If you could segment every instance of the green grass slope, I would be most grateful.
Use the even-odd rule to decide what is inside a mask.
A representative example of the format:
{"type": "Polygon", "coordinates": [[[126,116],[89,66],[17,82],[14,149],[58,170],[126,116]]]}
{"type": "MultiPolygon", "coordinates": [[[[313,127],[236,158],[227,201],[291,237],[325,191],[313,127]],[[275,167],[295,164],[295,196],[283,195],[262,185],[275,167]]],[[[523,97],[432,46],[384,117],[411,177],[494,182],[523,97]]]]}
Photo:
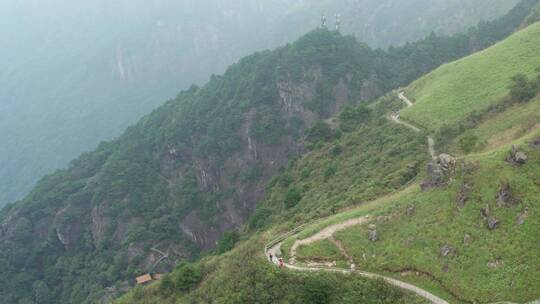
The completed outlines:
{"type": "Polygon", "coordinates": [[[444,65],[427,75],[412,83],[406,90],[407,96],[415,101],[415,106],[402,112],[402,117],[430,130],[436,130],[444,124],[455,124],[472,112],[485,110],[489,105],[497,102],[508,93],[510,78],[519,73],[533,75],[536,68],[540,67],[540,23],[536,23],[518,32],[507,39],[488,49],[452,63],[444,65]]]}
{"type": "MultiPolygon", "coordinates": [[[[360,269],[395,275],[429,289],[429,285],[437,282],[434,292],[454,295],[451,299],[457,302],[469,302],[486,303],[507,300],[522,302],[540,298],[540,259],[537,254],[540,250],[538,239],[540,232],[540,183],[540,146],[531,143],[540,138],[539,132],[519,140],[521,150],[526,151],[530,161],[522,167],[511,166],[505,159],[511,149],[508,145],[484,154],[472,155],[463,163],[465,170],[459,170],[455,178],[447,188],[421,192],[418,186],[380,201],[381,207],[372,211],[375,215],[381,212],[389,217],[374,220],[380,235],[379,242],[370,242],[367,237],[368,231],[367,226],[358,226],[336,233],[335,238],[341,241],[360,269]],[[514,206],[499,207],[497,203],[497,193],[504,184],[509,184],[512,195],[519,202],[514,206]],[[493,230],[488,229],[480,211],[487,206],[491,209],[491,213],[500,223],[499,227],[493,230]],[[470,188],[464,207],[457,203],[466,183],[470,188]],[[453,248],[449,256],[443,256],[440,249],[447,244],[453,248]],[[408,205],[415,205],[415,212],[408,216],[405,211],[408,205]],[[425,273],[416,278],[414,272],[425,273]],[[518,221],[521,217],[525,219],[521,225],[518,221]]],[[[358,216],[361,212],[352,211],[339,215],[341,220],[358,216]]],[[[319,223],[316,230],[322,228],[319,223]]],[[[321,245],[314,243],[315,248],[321,245]]],[[[324,252],[332,252],[331,248],[324,252]]]]}

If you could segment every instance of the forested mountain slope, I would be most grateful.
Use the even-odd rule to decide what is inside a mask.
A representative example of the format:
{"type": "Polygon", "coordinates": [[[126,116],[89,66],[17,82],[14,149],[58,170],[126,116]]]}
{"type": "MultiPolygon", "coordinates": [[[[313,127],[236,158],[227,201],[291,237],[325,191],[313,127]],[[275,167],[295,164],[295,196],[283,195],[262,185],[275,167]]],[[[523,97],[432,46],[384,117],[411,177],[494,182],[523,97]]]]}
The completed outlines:
{"type": "MultiPolygon", "coordinates": [[[[488,73],[502,93],[488,100],[488,108],[452,132],[444,132],[445,126],[418,132],[390,120],[388,114],[404,107],[395,91],[367,106],[347,107],[335,118],[308,131],[304,139],[311,152],[291,162],[269,184],[268,195],[251,218],[239,244],[229,253],[205,258],[197,263],[181,266],[165,279],[147,288],[136,288],[117,303],[210,303],[214,302],[287,303],[291,298],[298,303],[312,303],[314,293],[321,303],[357,303],[358,299],[376,303],[398,303],[404,300],[392,292],[393,298],[383,296],[392,293],[387,289],[374,290],[367,286],[348,287],[349,276],[336,283],[333,273],[305,274],[273,268],[261,252],[267,242],[305,223],[309,224],[282,244],[284,258],[290,258],[291,247],[296,240],[303,240],[332,225],[367,216],[368,222],[337,232],[330,238],[298,247],[295,265],[327,268],[347,270],[352,260],[358,270],[380,273],[420,286],[453,303],[498,303],[507,301],[523,303],[539,299],[540,261],[538,257],[539,197],[540,134],[538,108],[540,104],[540,71],[530,73],[539,55],[536,41],[540,24],[535,23],[488,50],[448,65],[461,65],[463,69],[449,69],[442,79],[438,70],[421,79],[422,87],[444,88],[449,85],[470,88],[479,96],[490,96],[492,87],[483,85],[482,73],[488,73]],[[439,153],[451,151],[452,156],[442,156],[432,161],[427,149],[426,135],[438,134],[439,153]],[[510,74],[501,71],[498,60],[513,62],[516,67],[510,74]],[[491,62],[482,71],[475,67],[485,61],[491,62]],[[507,49],[530,55],[514,57],[507,49]],[[472,75],[477,73],[479,77],[457,79],[461,75],[472,75]],[[525,83],[521,77],[521,73],[530,75],[525,83]]],[[[439,102],[450,104],[459,103],[463,113],[472,113],[477,109],[475,103],[461,103],[462,90],[454,90],[439,102]]],[[[425,118],[414,113],[416,105],[429,109],[430,103],[411,105],[408,118],[412,120],[425,118]]],[[[404,90],[413,93],[418,81],[404,90]]],[[[234,246],[233,240],[224,249],[234,246]]]]}
{"type": "Polygon", "coordinates": [[[111,1],[23,0],[19,1],[1,1],[0,10],[0,114],[0,205],[15,201],[27,193],[41,176],[65,165],[82,152],[91,150],[102,140],[110,140],[143,115],[192,83],[204,83],[212,73],[222,73],[228,65],[251,52],[285,44],[319,25],[321,15],[326,12],[333,27],[333,13],[342,13],[343,28],[346,33],[353,33],[374,47],[419,39],[432,30],[446,34],[457,32],[480,21],[494,18],[507,12],[516,1],[508,0],[447,1],[418,0],[403,2],[373,0],[365,1],[316,1],[236,0],[225,1],[207,0],[198,2],[173,0],[133,1],[111,1]]]}
{"type": "MultiPolygon", "coordinates": [[[[345,107],[361,101],[372,100],[390,90],[408,83],[442,63],[489,45],[518,28],[534,1],[525,1],[506,16],[487,25],[450,38],[431,37],[387,52],[372,49],[350,37],[322,28],[307,34],[294,43],[273,51],[260,52],[245,58],[229,68],[222,76],[215,76],[203,87],[193,86],[145,117],[116,140],[101,144],[95,152],[83,154],[67,168],[44,178],[26,198],[5,208],[0,215],[0,270],[4,275],[0,280],[0,297],[11,303],[24,303],[38,297],[46,303],[83,303],[104,299],[124,289],[140,273],[168,271],[177,263],[197,256],[198,252],[211,250],[225,232],[242,226],[265,196],[269,187],[282,187],[286,212],[281,214],[279,208],[261,208],[248,223],[253,230],[271,224],[271,220],[294,215],[291,211],[301,198],[301,189],[294,189],[290,176],[271,179],[293,159],[309,153],[327,159],[325,155],[310,152],[343,135],[348,129],[356,131],[343,137],[366,143],[366,153],[358,155],[353,166],[371,168],[369,172],[357,170],[353,179],[365,190],[366,199],[396,190],[416,175],[422,162],[421,150],[415,142],[422,141],[421,135],[411,134],[381,117],[390,109],[397,109],[395,101],[387,100],[375,109],[345,107]],[[342,131],[322,122],[345,108],[342,131]],[[307,141],[302,140],[307,129],[307,141]]],[[[325,166],[314,168],[317,174],[304,173],[306,177],[330,179],[339,175],[339,163],[324,159],[325,166]]],[[[343,206],[345,201],[337,200],[332,204],[325,204],[305,214],[309,219],[343,206]]],[[[337,158],[346,147],[338,145],[327,151],[337,158]]],[[[329,191],[342,192],[340,186],[329,191]]]]}

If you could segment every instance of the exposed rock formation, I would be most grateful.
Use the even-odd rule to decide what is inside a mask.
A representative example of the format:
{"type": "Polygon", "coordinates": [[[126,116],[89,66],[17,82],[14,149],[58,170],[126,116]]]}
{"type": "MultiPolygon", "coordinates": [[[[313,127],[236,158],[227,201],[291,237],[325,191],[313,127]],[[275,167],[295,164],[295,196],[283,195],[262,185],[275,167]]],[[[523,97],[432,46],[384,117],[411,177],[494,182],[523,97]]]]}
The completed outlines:
{"type": "Polygon", "coordinates": [[[450,255],[450,254],[454,252],[454,248],[448,244],[446,244],[441,247],[440,253],[442,257],[446,257],[450,255]]]}
{"type": "Polygon", "coordinates": [[[424,191],[432,188],[445,186],[450,179],[455,173],[456,162],[455,158],[447,154],[441,154],[432,161],[427,165],[427,169],[428,177],[421,185],[422,190],[424,191]]]}
{"type": "Polygon", "coordinates": [[[519,199],[515,198],[512,193],[512,190],[510,184],[506,183],[501,186],[496,198],[498,208],[499,207],[511,207],[515,206],[519,203],[519,199]]]}
{"type": "Polygon", "coordinates": [[[368,238],[371,242],[375,242],[379,240],[379,233],[378,233],[376,225],[372,224],[371,223],[368,227],[369,231],[368,234],[368,238]]]}
{"type": "Polygon", "coordinates": [[[407,206],[405,212],[406,216],[410,216],[414,215],[416,207],[414,207],[416,206],[411,204],[407,206]]]}
{"type": "Polygon", "coordinates": [[[493,230],[497,228],[499,226],[500,222],[495,217],[491,215],[491,211],[489,205],[486,205],[485,207],[481,209],[481,215],[484,219],[486,222],[487,227],[489,230],[493,230]]]}
{"type": "Polygon", "coordinates": [[[520,151],[519,152],[517,148],[514,144],[510,153],[511,154],[507,157],[507,161],[515,165],[523,165],[527,162],[528,158],[526,154],[524,152],[520,151]]]}
{"type": "Polygon", "coordinates": [[[486,221],[487,221],[487,225],[490,230],[492,230],[496,229],[499,225],[499,220],[498,220],[494,217],[493,216],[489,216],[486,221]]]}
{"type": "Polygon", "coordinates": [[[518,218],[516,222],[517,225],[523,225],[528,217],[529,213],[529,208],[527,207],[525,207],[524,211],[518,215],[518,218]]]}
{"type": "Polygon", "coordinates": [[[468,234],[465,234],[463,241],[463,244],[466,246],[468,246],[470,242],[471,238],[472,237],[468,234]]]}

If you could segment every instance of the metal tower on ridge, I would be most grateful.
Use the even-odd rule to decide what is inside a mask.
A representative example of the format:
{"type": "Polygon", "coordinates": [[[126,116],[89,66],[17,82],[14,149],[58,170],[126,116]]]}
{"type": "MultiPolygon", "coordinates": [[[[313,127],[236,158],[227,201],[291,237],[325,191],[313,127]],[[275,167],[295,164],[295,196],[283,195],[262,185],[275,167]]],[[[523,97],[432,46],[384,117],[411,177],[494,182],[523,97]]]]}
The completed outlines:
{"type": "Polygon", "coordinates": [[[335,27],[336,31],[340,31],[341,25],[341,15],[339,14],[335,14],[335,27]]]}

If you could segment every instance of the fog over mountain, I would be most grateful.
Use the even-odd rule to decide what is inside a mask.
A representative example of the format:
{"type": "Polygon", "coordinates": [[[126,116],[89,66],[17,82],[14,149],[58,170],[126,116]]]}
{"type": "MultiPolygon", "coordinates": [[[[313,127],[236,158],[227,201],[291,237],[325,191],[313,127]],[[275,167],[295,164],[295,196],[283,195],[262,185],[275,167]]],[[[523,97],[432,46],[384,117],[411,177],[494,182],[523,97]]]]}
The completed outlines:
{"type": "Polygon", "coordinates": [[[384,47],[418,39],[433,31],[443,34],[454,33],[482,20],[491,19],[508,11],[518,1],[512,0],[411,0],[406,1],[380,0],[305,1],[301,0],[204,0],[200,1],[164,0],[89,0],[9,0],[0,3],[0,205],[16,200],[30,190],[38,178],[63,166],[82,152],[92,149],[101,141],[113,138],[140,117],[193,83],[202,84],[214,73],[219,73],[241,57],[254,51],[285,44],[319,25],[322,14],[328,15],[328,23],[333,26],[335,13],[341,14],[342,31],[353,34],[371,46],[384,47]]]}

